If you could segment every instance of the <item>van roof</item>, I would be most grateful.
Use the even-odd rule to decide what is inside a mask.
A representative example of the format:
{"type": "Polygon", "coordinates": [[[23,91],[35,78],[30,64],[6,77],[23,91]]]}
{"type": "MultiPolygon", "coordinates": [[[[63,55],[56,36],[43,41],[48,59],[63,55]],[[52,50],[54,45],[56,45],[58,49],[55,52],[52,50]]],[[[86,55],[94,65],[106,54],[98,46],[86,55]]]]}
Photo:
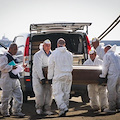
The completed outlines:
{"type": "Polygon", "coordinates": [[[69,31],[74,32],[78,30],[86,30],[87,35],[88,33],[88,26],[89,26],[93,23],[71,23],[65,22],[67,23],[51,23],[37,24],[31,24],[30,26],[30,30],[31,34],[33,32],[38,32],[36,33],[51,31],[57,31],[55,30],[60,31],[69,31]]]}

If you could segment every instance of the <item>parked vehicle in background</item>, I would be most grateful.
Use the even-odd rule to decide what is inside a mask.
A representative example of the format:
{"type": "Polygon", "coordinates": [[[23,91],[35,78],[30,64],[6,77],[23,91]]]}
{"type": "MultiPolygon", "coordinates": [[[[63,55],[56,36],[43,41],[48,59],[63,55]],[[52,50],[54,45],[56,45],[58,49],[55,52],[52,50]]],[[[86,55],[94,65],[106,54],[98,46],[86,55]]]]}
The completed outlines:
{"type": "Polygon", "coordinates": [[[0,56],[1,56],[6,52],[9,47],[9,45],[13,42],[9,40],[0,40],[0,56]]]}
{"type": "MultiPolygon", "coordinates": [[[[88,58],[88,53],[90,49],[91,49],[89,40],[87,36],[88,30],[88,26],[92,25],[90,24],[92,23],[52,23],[50,24],[31,24],[30,27],[30,33],[28,34],[23,34],[15,37],[14,42],[17,43],[18,47],[18,53],[17,57],[22,60],[22,56],[23,58],[23,64],[27,64],[27,66],[24,71],[21,75],[20,79],[22,87],[24,98],[24,102],[28,100],[27,99],[28,96],[33,97],[34,95],[33,89],[32,86],[32,71],[33,57],[35,53],[39,50],[39,46],[45,39],[49,39],[51,41],[52,47],[51,49],[54,50],[57,46],[57,40],[60,38],[62,38],[66,40],[66,45],[67,49],[73,53],[73,65],[76,66],[82,65],[84,61],[88,58]]],[[[72,87],[72,96],[81,96],[83,101],[84,102],[89,102],[89,99],[87,89],[87,85],[79,85],[73,84],[72,87]]]]}

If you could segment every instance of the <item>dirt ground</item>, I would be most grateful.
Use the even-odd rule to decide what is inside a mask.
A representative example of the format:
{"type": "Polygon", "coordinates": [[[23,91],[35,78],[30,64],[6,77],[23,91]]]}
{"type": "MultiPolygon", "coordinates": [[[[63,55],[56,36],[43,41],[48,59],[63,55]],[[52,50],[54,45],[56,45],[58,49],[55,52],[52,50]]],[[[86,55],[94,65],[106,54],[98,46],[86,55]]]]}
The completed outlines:
{"type": "Polygon", "coordinates": [[[72,97],[72,99],[70,99],[70,104],[69,111],[66,115],[66,117],[58,117],[58,112],[55,101],[53,100],[52,106],[52,110],[54,113],[54,115],[48,116],[40,116],[36,114],[35,109],[35,98],[29,98],[29,101],[28,102],[23,104],[22,111],[22,112],[26,114],[25,118],[19,118],[12,116],[8,118],[3,118],[0,114],[0,119],[3,120],[19,120],[17,119],[24,120],[50,120],[54,119],[52,120],[63,120],[61,119],[68,120],[120,120],[120,113],[112,114],[107,114],[103,112],[92,112],[88,110],[90,110],[90,106],[88,102],[88,104],[83,104],[81,101],[81,97],[72,97]]]}

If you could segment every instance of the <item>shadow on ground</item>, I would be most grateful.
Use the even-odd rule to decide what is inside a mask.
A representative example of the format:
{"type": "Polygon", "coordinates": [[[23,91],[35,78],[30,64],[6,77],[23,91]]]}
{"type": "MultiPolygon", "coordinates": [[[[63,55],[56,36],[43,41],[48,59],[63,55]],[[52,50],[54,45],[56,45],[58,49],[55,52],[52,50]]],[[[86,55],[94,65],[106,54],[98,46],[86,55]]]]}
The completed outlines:
{"type": "MultiPolygon", "coordinates": [[[[71,112],[71,114],[66,116],[68,117],[72,117],[79,116],[89,117],[102,116],[106,116],[111,115],[113,114],[109,114],[98,112],[92,112],[90,111],[91,107],[87,104],[85,104],[81,102],[70,101],[70,105],[69,108],[72,109],[73,109],[74,113],[71,112]],[[80,111],[79,113],[77,112],[75,114],[75,111],[80,111]],[[84,110],[86,112],[82,113],[84,112],[80,112],[84,110]]],[[[55,111],[57,111],[57,107],[55,102],[53,99],[52,106],[52,110],[54,114],[55,115],[47,116],[43,115],[41,116],[36,114],[35,109],[35,101],[33,100],[29,100],[28,102],[23,104],[23,113],[25,113],[27,117],[28,116],[29,116],[29,120],[43,119],[47,119],[58,118],[58,113],[55,111]]]]}

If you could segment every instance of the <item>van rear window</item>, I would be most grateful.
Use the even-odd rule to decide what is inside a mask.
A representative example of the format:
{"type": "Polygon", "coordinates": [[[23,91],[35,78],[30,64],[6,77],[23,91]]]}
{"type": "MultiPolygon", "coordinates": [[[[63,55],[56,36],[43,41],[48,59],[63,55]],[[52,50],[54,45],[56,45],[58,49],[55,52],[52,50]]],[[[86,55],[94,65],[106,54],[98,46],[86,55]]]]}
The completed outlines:
{"type": "Polygon", "coordinates": [[[54,50],[57,46],[57,40],[60,38],[62,38],[66,40],[66,45],[67,49],[73,53],[77,54],[81,53],[79,54],[83,53],[83,41],[82,36],[81,36],[78,34],[72,34],[58,33],[51,33],[53,34],[37,35],[33,36],[31,43],[32,42],[38,42],[40,43],[36,45],[38,45],[46,39],[49,39],[51,41],[52,47],[51,49],[54,50]]]}

